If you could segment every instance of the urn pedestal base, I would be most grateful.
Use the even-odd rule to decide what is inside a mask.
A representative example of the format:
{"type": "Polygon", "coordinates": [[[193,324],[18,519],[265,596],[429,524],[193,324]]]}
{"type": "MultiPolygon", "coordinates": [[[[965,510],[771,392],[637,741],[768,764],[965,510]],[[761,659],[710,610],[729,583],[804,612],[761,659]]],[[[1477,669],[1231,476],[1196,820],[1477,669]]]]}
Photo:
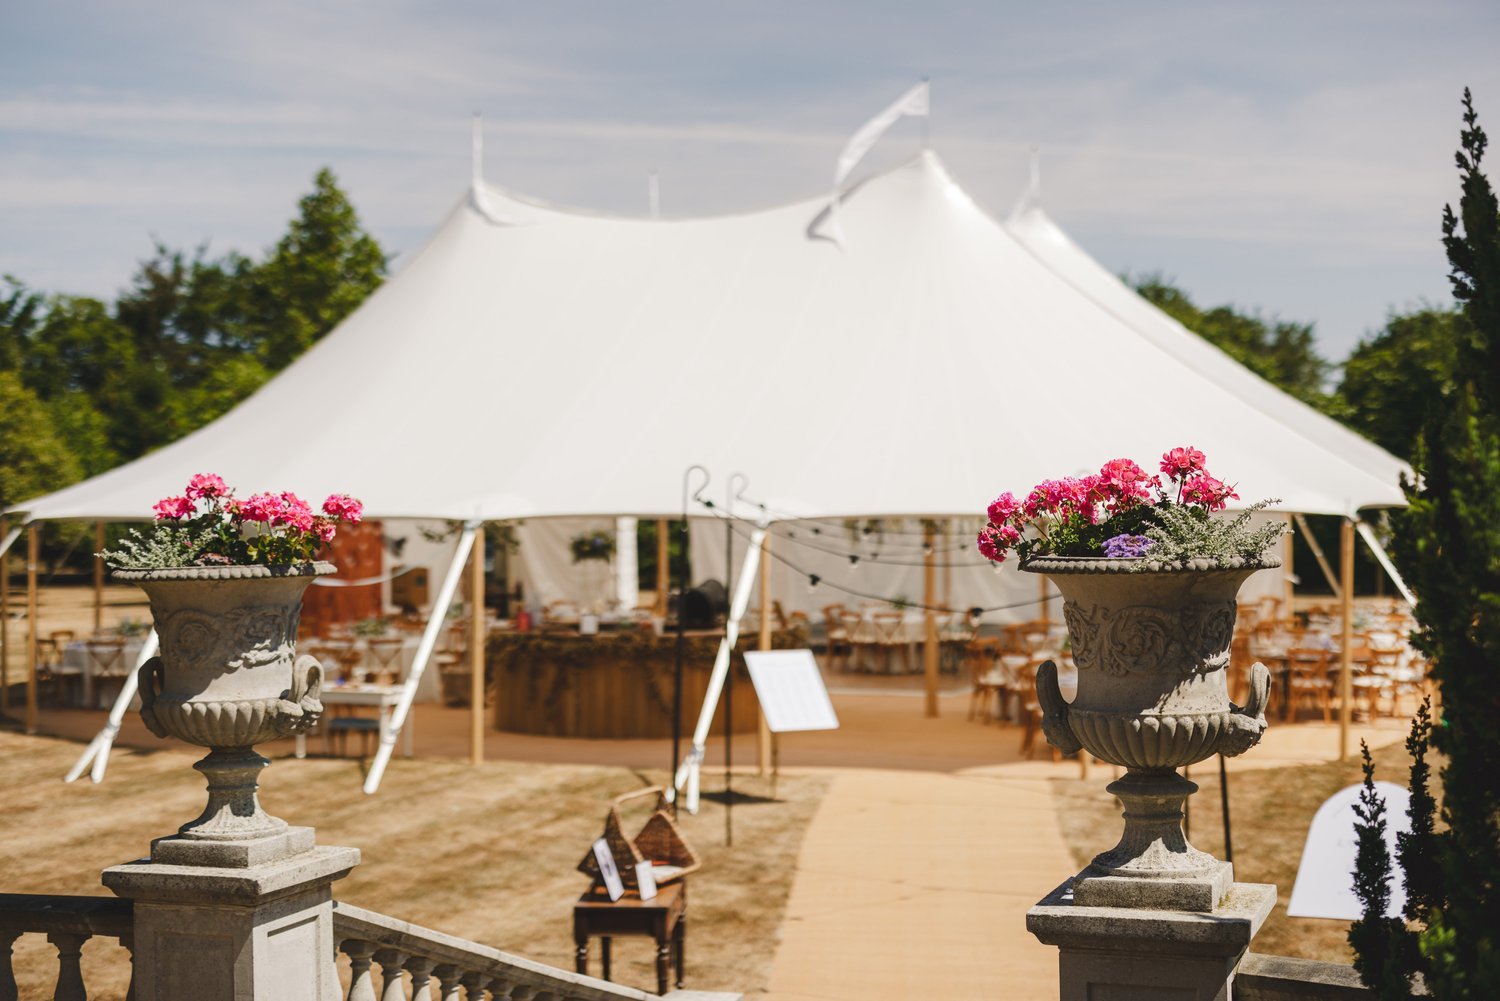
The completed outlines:
{"type": "Polygon", "coordinates": [[[1059,947],[1060,1001],[1230,1001],[1235,969],[1275,903],[1276,889],[1273,885],[1234,883],[1215,909],[1207,913],[1078,905],[1068,884],[1059,887],[1027,912],[1027,929],[1043,943],[1059,947]]]}
{"type": "Polygon", "coordinates": [[[1152,878],[1136,876],[1100,876],[1086,870],[1072,880],[1073,901],[1076,906],[1200,912],[1212,912],[1234,886],[1232,864],[1218,861],[1208,875],[1193,877],[1152,878]]]}
{"type": "Polygon", "coordinates": [[[205,841],[177,835],[159,838],[152,842],[150,861],[155,864],[234,869],[246,869],[277,862],[310,850],[315,846],[315,830],[308,827],[288,827],[278,834],[254,839],[205,841]]]}
{"type": "Polygon", "coordinates": [[[1076,905],[1208,912],[1214,910],[1233,884],[1232,866],[1190,845],[1182,828],[1184,802],[1199,786],[1172,770],[1132,768],[1106,788],[1124,804],[1125,831],[1115,847],[1097,856],[1073,881],[1073,901],[1076,905]]]}

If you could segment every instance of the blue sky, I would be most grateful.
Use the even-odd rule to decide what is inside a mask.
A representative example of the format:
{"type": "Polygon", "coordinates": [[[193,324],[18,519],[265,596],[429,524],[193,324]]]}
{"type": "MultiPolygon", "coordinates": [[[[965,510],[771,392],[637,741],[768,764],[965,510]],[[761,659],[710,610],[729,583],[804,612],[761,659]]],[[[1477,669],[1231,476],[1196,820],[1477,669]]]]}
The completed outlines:
{"type": "MultiPolygon", "coordinates": [[[[1228,302],[1316,325],[1324,354],[1338,361],[1393,308],[1449,300],[1438,226],[1442,204],[1458,197],[1453,162],[1462,86],[1473,87],[1483,123],[1500,139],[1500,4],[1487,3],[878,3],[463,3],[327,2],[222,4],[67,2],[9,4],[0,36],[0,270],[42,289],[112,296],[158,238],[171,245],[257,253],[278,236],[319,166],[333,167],[369,226],[391,251],[412,250],[466,186],[470,112],[485,112],[487,178],[514,190],[578,206],[644,212],[648,170],[660,171],[664,214],[738,211],[814,195],[826,187],[839,146],[855,127],[925,74],[933,79],[931,142],[960,183],[1001,216],[1025,184],[1029,146],[1042,147],[1044,202],[1050,214],[1113,271],[1162,271],[1204,304],[1228,302]]],[[[872,170],[912,155],[921,129],[910,121],[897,127],[866,163],[872,170]]]]}

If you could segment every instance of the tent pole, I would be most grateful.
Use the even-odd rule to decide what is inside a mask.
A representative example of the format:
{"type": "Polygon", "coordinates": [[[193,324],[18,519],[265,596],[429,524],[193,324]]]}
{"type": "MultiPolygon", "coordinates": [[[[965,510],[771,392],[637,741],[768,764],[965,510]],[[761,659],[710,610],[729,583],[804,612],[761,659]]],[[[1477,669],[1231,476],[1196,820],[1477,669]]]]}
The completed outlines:
{"type": "Polygon", "coordinates": [[[1280,618],[1290,620],[1293,615],[1295,596],[1294,569],[1294,517],[1288,513],[1285,517],[1287,528],[1285,536],[1285,557],[1283,571],[1283,606],[1280,618]]]}
{"type": "Polygon", "coordinates": [[[665,619],[668,611],[668,592],[670,588],[669,545],[668,537],[669,524],[667,519],[657,519],[657,564],[655,614],[665,619]]]}
{"type": "Polygon", "coordinates": [[[925,717],[938,718],[938,637],[935,607],[936,594],[935,577],[935,522],[929,519],[924,522],[924,633],[923,656],[925,683],[925,717]]]}
{"type": "MultiPolygon", "coordinates": [[[[8,547],[0,551],[0,715],[7,715],[9,708],[9,604],[9,591],[10,587],[8,547]]],[[[8,520],[0,515],[0,537],[8,536],[8,520]]]]}
{"type": "Polygon", "coordinates": [[[33,521],[27,528],[28,540],[28,551],[26,568],[27,580],[27,617],[28,625],[25,732],[32,735],[36,732],[38,713],[37,695],[39,647],[38,592],[39,526],[33,521]]]}
{"type": "Polygon", "coordinates": [[[470,760],[472,765],[479,765],[484,760],[484,726],[485,664],[486,658],[485,643],[487,636],[484,619],[485,573],[485,539],[482,526],[476,534],[471,555],[471,589],[473,596],[469,647],[471,679],[470,694],[471,705],[470,722],[470,760]]]}
{"type": "MultiPolygon", "coordinates": [[[[761,543],[760,569],[760,614],[759,649],[766,652],[773,648],[773,637],[771,619],[774,612],[771,595],[770,564],[771,534],[768,530],[761,543]]],[[[770,734],[764,713],[757,702],[756,756],[758,776],[764,778],[769,768],[770,734]]]]}
{"type": "Polygon", "coordinates": [[[1354,554],[1354,519],[1346,517],[1341,522],[1341,566],[1342,594],[1341,667],[1339,684],[1340,710],[1339,735],[1339,761],[1345,761],[1349,755],[1349,734],[1352,717],[1352,686],[1353,608],[1354,586],[1353,576],[1354,554]]]}
{"type": "Polygon", "coordinates": [[[93,628],[96,634],[102,629],[103,590],[104,584],[104,565],[102,557],[96,554],[103,552],[105,545],[105,526],[103,521],[96,522],[93,591],[93,628]]]}
{"type": "MultiPolygon", "coordinates": [[[[761,543],[767,530],[762,522],[751,534],[744,561],[732,598],[726,621],[725,634],[718,647],[702,704],[692,736],[690,749],[684,761],[678,752],[674,754],[673,782],[668,794],[674,805],[678,802],[678,791],[686,788],[686,802],[689,813],[698,813],[697,789],[707,739],[724,690],[725,683],[730,671],[731,654],[738,642],[740,623],[748,607],[757,572],[761,543]]],[[[682,608],[679,604],[679,623],[682,623],[682,608]]],[[[676,716],[681,719],[680,700],[676,716]]],[[[674,752],[678,750],[674,739],[674,752]]]]}
{"type": "Polygon", "coordinates": [[[405,681],[401,697],[387,724],[380,732],[380,743],[362,788],[367,795],[377,791],[395,747],[397,737],[405,724],[421,678],[444,626],[448,610],[461,581],[463,570],[481,523],[477,521],[467,521],[458,540],[453,559],[431,610],[429,619],[405,681]]]}
{"type": "Polygon", "coordinates": [[[112,707],[106,724],[91,742],[65,777],[64,782],[74,782],[92,762],[90,773],[91,781],[96,784],[103,781],[112,744],[118,734],[125,715],[137,694],[140,668],[158,653],[160,639],[153,627],[146,639],[132,669],[125,677],[118,695],[112,707]]]}
{"type": "Polygon", "coordinates": [[[1406,583],[1394,565],[1369,524],[1363,521],[1358,521],[1355,526],[1360,536],[1364,540],[1374,556],[1408,604],[1414,607],[1417,603],[1416,597],[1409,589],[1406,583]]]}

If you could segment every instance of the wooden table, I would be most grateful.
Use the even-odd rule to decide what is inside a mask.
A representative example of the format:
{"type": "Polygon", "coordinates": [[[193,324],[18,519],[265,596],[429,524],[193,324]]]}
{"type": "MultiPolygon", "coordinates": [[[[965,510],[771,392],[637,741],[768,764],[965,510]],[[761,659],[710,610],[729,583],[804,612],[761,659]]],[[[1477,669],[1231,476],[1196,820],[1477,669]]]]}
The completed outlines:
{"type": "Polygon", "coordinates": [[[617,901],[610,901],[603,887],[595,887],[581,896],[574,907],[573,930],[576,948],[576,973],[587,974],[589,937],[601,937],[602,977],[610,981],[610,938],[620,935],[643,935],[652,937],[656,942],[657,994],[666,994],[674,952],[676,969],[675,988],[682,989],[686,919],[686,884],[680,881],[659,887],[657,895],[649,901],[642,901],[637,891],[629,890],[617,901]]]}

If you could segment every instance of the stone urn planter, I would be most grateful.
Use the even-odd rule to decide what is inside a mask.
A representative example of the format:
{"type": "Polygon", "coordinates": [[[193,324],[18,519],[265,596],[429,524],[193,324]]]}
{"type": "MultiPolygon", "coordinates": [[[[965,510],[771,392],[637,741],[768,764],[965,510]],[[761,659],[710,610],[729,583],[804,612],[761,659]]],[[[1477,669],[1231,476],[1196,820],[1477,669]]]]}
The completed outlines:
{"type": "Polygon", "coordinates": [[[310,829],[290,829],[285,821],[265,814],[258,801],[258,772],[270,762],[254,750],[255,743],[295,734],[313,725],[321,714],[322,669],[314,657],[295,655],[295,642],[303,594],[315,577],[336,572],[330,563],[318,562],[280,566],[224,566],[114,572],[115,579],[139,585],[148,596],[162,652],[139,668],[140,714],[151,733],[210,748],[210,753],[193,766],[208,777],[208,802],[201,816],[180,828],[177,838],[162,839],[153,845],[152,860],[207,865],[243,865],[304,849],[313,843],[310,829]]]}
{"type": "Polygon", "coordinates": [[[1233,882],[1231,866],[1190,845],[1182,830],[1183,803],[1199,787],[1176,771],[1217,754],[1239,755],[1260,741],[1270,677],[1264,665],[1253,665],[1247,706],[1239,707],[1229,701],[1226,678],[1240,586],[1255,571],[1280,565],[1273,560],[1217,568],[1207,560],[1172,567],[1130,558],[1040,557],[1021,564],[1024,571],[1047,574],[1061,592],[1079,678],[1074,702],[1065,702],[1058,688],[1056,668],[1050,661],[1037,670],[1037,688],[1047,740],[1068,754],[1080,749],[1126,769],[1126,774],[1107,787],[1124,805],[1125,830],[1117,846],[1099,855],[1072,883],[1075,904],[1212,911],[1233,882]]]}

